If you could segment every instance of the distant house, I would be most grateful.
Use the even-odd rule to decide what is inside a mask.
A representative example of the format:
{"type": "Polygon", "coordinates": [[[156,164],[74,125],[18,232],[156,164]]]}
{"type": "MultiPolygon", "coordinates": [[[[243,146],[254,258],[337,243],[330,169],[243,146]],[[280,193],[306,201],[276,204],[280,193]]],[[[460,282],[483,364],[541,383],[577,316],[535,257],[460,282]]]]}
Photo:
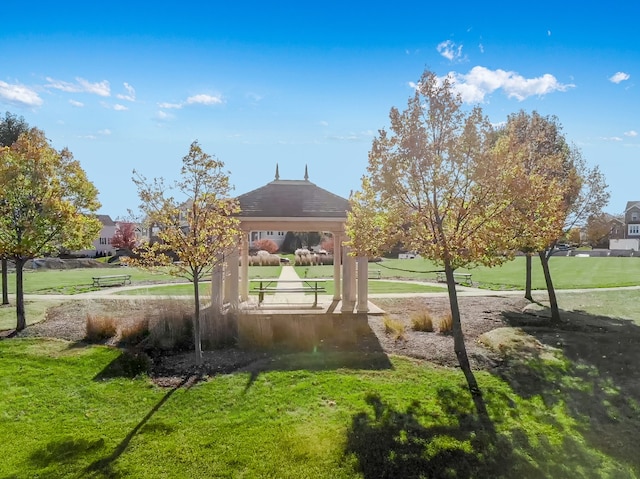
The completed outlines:
{"type": "Polygon", "coordinates": [[[640,251],[640,201],[629,201],[626,205],[623,220],[617,219],[617,222],[612,224],[612,228],[610,236],[609,249],[619,249],[640,251]]]}
{"type": "Polygon", "coordinates": [[[624,214],[625,224],[625,238],[640,238],[640,201],[629,201],[626,206],[624,214]]]}
{"type": "Polygon", "coordinates": [[[109,215],[96,215],[102,224],[102,227],[99,238],[93,241],[93,248],[73,252],[74,255],[94,257],[99,256],[109,256],[115,254],[115,249],[112,245],[112,240],[116,230],[116,224],[109,215]]]}

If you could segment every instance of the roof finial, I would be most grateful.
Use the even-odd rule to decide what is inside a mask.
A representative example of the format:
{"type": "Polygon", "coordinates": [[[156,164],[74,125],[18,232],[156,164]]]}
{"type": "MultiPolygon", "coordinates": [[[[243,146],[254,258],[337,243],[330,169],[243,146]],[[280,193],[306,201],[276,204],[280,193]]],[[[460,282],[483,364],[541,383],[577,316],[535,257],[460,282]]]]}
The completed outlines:
{"type": "Polygon", "coordinates": [[[275,178],[276,181],[279,180],[279,170],[278,163],[276,163],[276,167],[275,178]]]}
{"type": "Polygon", "coordinates": [[[307,181],[309,180],[308,169],[306,164],[305,167],[305,171],[304,180],[307,181]]]}

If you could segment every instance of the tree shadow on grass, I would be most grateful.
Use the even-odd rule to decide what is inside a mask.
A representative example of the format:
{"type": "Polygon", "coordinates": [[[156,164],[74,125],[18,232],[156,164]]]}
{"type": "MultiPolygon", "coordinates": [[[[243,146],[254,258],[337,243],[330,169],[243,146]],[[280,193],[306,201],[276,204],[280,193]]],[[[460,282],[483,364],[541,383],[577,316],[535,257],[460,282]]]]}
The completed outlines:
{"type": "MultiPolygon", "coordinates": [[[[41,469],[36,477],[45,478],[55,478],[60,477],[60,472],[56,465],[69,465],[80,460],[85,456],[94,456],[99,451],[105,448],[104,439],[90,440],[72,438],[50,442],[41,449],[37,450],[30,455],[30,461],[36,467],[41,469]]],[[[78,477],[101,477],[116,478],[126,476],[124,472],[117,471],[113,466],[115,462],[125,451],[133,438],[141,432],[152,433],[157,431],[165,433],[171,428],[163,424],[148,425],[149,420],[153,417],[178,389],[183,387],[188,388],[200,379],[194,376],[187,376],[179,384],[169,390],[145,416],[124,438],[111,453],[92,462],[78,477]]]]}
{"type": "Polygon", "coordinates": [[[566,405],[567,413],[577,421],[582,433],[589,444],[621,462],[629,465],[640,475],[640,457],[638,453],[637,439],[640,428],[640,375],[637,368],[640,363],[640,327],[631,321],[577,312],[561,311],[562,323],[552,324],[547,318],[514,313],[503,313],[509,324],[520,328],[551,350],[560,353],[556,361],[546,360],[539,356],[525,358],[509,357],[497,372],[501,377],[509,382],[514,391],[525,399],[539,394],[549,407],[563,401],[566,405]]]}
{"type": "MultiPolygon", "coordinates": [[[[561,445],[552,444],[544,437],[537,438],[534,445],[524,429],[513,429],[506,432],[486,431],[474,413],[473,405],[466,388],[438,390],[438,401],[445,415],[428,412],[416,401],[404,411],[400,411],[387,404],[377,394],[370,395],[365,399],[373,412],[362,412],[354,416],[347,434],[345,455],[356,459],[357,467],[365,479],[460,478],[528,478],[581,479],[593,478],[600,465],[600,459],[569,437],[564,438],[561,445]]],[[[494,410],[509,407],[504,398],[490,394],[489,409],[494,410]]]]}

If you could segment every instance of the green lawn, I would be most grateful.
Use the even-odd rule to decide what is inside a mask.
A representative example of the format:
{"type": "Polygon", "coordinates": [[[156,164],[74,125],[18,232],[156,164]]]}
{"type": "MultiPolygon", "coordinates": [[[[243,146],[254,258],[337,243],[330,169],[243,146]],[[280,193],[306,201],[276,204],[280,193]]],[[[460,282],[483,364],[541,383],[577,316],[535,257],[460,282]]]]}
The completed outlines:
{"type": "MultiPolygon", "coordinates": [[[[588,439],[590,425],[588,416],[565,406],[562,388],[555,393],[557,400],[549,403],[539,395],[520,395],[504,381],[486,372],[476,373],[497,435],[480,435],[462,373],[457,370],[437,368],[418,361],[397,358],[362,361],[349,354],[299,354],[271,362],[268,370],[252,376],[248,373],[220,375],[189,388],[158,389],[144,376],[131,379],[122,374],[128,364],[116,349],[40,339],[0,340],[0,444],[4,445],[0,460],[1,477],[74,478],[78,477],[185,478],[347,478],[472,477],[635,478],[640,473],[638,457],[614,458],[596,449],[588,439]]],[[[584,377],[562,376],[571,387],[589,389],[584,377]]],[[[625,430],[625,417],[621,417],[620,441],[628,441],[635,432],[625,430]]],[[[563,361],[556,361],[547,366],[563,369],[563,361]]]]}
{"type": "MultiPolygon", "coordinates": [[[[162,282],[185,281],[163,273],[146,271],[141,269],[125,267],[115,267],[113,268],[82,268],[62,270],[25,270],[23,285],[25,294],[75,294],[98,289],[92,286],[92,277],[119,274],[129,274],[133,284],[140,281],[151,282],[162,282]]],[[[8,276],[10,293],[15,293],[15,274],[13,273],[8,276]]]]}
{"type": "MultiPolygon", "coordinates": [[[[553,256],[549,263],[554,286],[558,289],[595,288],[640,285],[640,257],[624,258],[617,257],[591,258],[553,256]]],[[[493,289],[524,289],[525,273],[525,257],[517,257],[513,260],[495,268],[480,267],[468,270],[462,269],[457,271],[472,273],[473,282],[484,288],[493,289]]],[[[369,267],[381,270],[382,276],[429,280],[435,280],[435,274],[431,271],[441,269],[428,260],[420,259],[407,260],[387,259],[376,266],[369,267]]],[[[533,257],[532,283],[533,289],[546,289],[539,258],[533,257]]]]}
{"type": "MultiPolygon", "coordinates": [[[[25,313],[27,325],[36,323],[42,321],[45,317],[47,309],[56,305],[60,302],[46,300],[25,301],[25,313]]],[[[16,327],[16,320],[17,322],[15,304],[9,304],[0,306],[0,331],[12,329],[16,327]]]]}

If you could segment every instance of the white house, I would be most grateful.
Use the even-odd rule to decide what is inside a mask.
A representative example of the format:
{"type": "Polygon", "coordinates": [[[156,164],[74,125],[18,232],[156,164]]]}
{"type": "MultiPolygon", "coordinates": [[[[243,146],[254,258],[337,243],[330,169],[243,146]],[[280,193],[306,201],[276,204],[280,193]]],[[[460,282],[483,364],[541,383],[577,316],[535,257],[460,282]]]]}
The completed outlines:
{"type": "Polygon", "coordinates": [[[112,240],[116,231],[116,223],[107,215],[97,215],[97,218],[102,222],[102,227],[99,238],[93,241],[93,248],[84,250],[74,251],[74,254],[79,255],[83,255],[93,257],[100,255],[111,255],[115,254],[115,249],[112,245],[112,240]]]}

